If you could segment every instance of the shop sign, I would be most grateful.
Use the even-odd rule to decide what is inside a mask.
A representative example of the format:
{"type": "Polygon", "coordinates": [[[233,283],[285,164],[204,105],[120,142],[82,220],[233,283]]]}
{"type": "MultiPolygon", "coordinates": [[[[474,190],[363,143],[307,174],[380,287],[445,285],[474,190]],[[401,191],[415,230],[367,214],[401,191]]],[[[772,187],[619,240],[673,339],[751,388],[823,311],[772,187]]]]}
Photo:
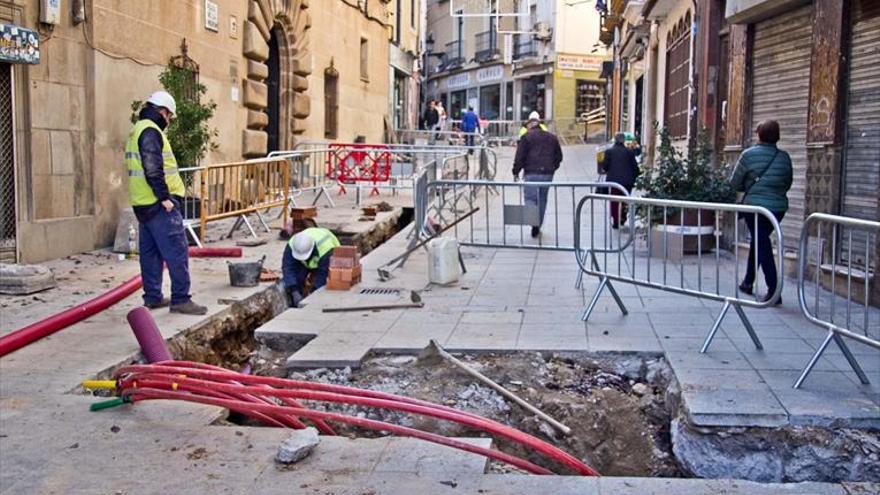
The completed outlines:
{"type": "Polygon", "coordinates": [[[470,73],[466,72],[450,76],[446,80],[446,84],[448,89],[454,89],[463,88],[467,87],[470,83],[470,73]]]}
{"type": "Polygon", "coordinates": [[[602,66],[603,58],[598,56],[582,55],[571,55],[559,54],[557,57],[557,69],[564,70],[597,71],[601,70],[602,66]]]}
{"type": "Polygon", "coordinates": [[[497,65],[498,66],[487,67],[479,69],[476,74],[476,79],[478,83],[494,81],[502,79],[504,72],[503,66],[497,65]]]}
{"type": "Polygon", "coordinates": [[[36,64],[40,63],[39,40],[39,34],[35,31],[8,24],[0,24],[0,61],[15,63],[36,64]]]}

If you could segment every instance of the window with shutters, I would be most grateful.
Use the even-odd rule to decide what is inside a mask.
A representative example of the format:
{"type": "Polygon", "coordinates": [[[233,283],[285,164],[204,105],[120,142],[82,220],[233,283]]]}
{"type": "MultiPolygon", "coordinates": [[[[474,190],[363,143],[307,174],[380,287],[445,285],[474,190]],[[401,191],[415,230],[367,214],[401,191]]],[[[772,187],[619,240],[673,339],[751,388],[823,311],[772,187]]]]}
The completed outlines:
{"type": "Polygon", "coordinates": [[[688,85],[690,66],[691,17],[689,12],[667,35],[666,64],[666,79],[664,113],[665,126],[673,139],[685,138],[687,135],[689,96],[689,89],[688,85]]]}

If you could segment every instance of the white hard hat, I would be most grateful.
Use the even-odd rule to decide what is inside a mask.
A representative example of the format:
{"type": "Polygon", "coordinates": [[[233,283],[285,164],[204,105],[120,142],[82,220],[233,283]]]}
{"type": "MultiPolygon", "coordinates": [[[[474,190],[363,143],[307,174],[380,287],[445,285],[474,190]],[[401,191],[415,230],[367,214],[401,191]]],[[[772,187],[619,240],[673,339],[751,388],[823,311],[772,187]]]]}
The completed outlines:
{"type": "Polygon", "coordinates": [[[532,111],[529,115],[528,120],[533,120],[540,121],[541,119],[540,114],[536,111],[532,111]]]}
{"type": "Polygon", "coordinates": [[[164,91],[157,91],[150,95],[146,102],[153,104],[158,107],[163,107],[169,110],[172,114],[176,114],[176,103],[174,99],[168,92],[164,91]]]}
{"type": "Polygon", "coordinates": [[[302,231],[293,236],[292,250],[292,254],[295,259],[301,261],[305,261],[310,257],[315,245],[315,240],[308,234],[304,231],[302,231]]]}

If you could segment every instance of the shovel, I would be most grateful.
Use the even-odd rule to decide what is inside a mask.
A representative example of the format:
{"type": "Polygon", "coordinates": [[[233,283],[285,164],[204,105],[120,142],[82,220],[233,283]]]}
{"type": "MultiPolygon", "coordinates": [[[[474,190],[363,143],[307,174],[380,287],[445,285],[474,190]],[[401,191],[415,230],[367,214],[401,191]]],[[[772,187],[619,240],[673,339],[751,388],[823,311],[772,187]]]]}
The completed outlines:
{"type": "Polygon", "coordinates": [[[481,208],[477,207],[441,229],[412,247],[407,249],[405,252],[382,265],[377,270],[380,281],[389,281],[392,277],[391,273],[396,267],[392,268],[391,265],[405,259],[411,254],[459,223],[477,212],[481,208]]]}
{"type": "Polygon", "coordinates": [[[431,339],[428,346],[423,349],[418,357],[418,361],[423,361],[432,362],[438,360],[444,360],[458,367],[479,381],[538,417],[563,434],[567,436],[571,433],[571,429],[530,404],[484,375],[475,370],[453,356],[443,349],[435,340],[431,339]]]}

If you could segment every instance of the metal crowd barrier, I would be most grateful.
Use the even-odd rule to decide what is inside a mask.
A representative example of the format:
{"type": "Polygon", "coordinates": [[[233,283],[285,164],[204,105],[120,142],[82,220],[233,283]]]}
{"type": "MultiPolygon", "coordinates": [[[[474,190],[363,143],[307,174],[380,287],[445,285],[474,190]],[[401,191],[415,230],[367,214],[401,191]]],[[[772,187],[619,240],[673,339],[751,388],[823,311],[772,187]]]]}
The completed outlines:
{"type": "Polygon", "coordinates": [[[190,167],[180,168],[179,172],[184,182],[185,188],[184,202],[180,207],[183,219],[183,223],[185,228],[198,247],[202,247],[200,235],[195,230],[194,225],[200,224],[201,218],[201,199],[196,193],[195,185],[200,185],[200,175],[204,167],[199,166],[197,167],[190,167]]]}
{"type": "MultiPolygon", "coordinates": [[[[778,249],[775,259],[779,276],[775,291],[762,301],[739,291],[740,267],[738,250],[734,250],[734,277],[722,269],[721,246],[723,239],[722,214],[746,215],[756,232],[760,217],[771,223],[777,246],[782,246],[782,236],[778,221],[766,208],[735,204],[723,204],[616,196],[600,194],[588,194],[578,202],[575,215],[575,247],[578,264],[582,272],[599,278],[599,286],[581,318],[588,321],[603,291],[607,288],[623,314],[627,315],[627,309],[612,285],[614,281],[722,302],[723,306],[706,337],[700,353],[706,352],[728,311],[733,307],[757,349],[763,349],[762,345],[743,308],[765,308],[775,304],[783,288],[783,251],[778,249]],[[619,229],[613,230],[607,206],[613,203],[626,206],[628,213],[618,210],[619,229]],[[639,227],[646,235],[646,251],[639,251],[640,244],[623,233],[634,234],[639,227]],[[581,224],[585,219],[590,237],[589,245],[584,248],[581,236],[581,224]],[[584,207],[589,205],[589,215],[584,215],[584,207]],[[603,206],[599,213],[596,208],[597,203],[603,206]],[[684,256],[692,250],[695,256],[684,256]]],[[[739,218],[733,226],[733,241],[739,238],[739,218]]],[[[760,272],[757,256],[754,265],[756,275],[760,272]]],[[[756,276],[754,290],[756,295],[760,276],[756,276]]]]}
{"type": "MultiPolygon", "coordinates": [[[[369,148],[373,146],[391,155],[391,173],[388,182],[375,184],[375,188],[382,190],[389,190],[394,194],[400,190],[409,190],[413,188],[415,179],[424,164],[451,156],[459,155],[469,150],[474,152],[473,156],[479,157],[479,176],[487,178],[494,177],[497,161],[497,154],[492,150],[485,148],[469,148],[461,146],[420,145],[402,144],[358,144],[358,146],[369,148]]],[[[335,206],[330,192],[333,187],[344,185],[355,190],[357,204],[361,203],[362,185],[342,183],[332,178],[327,177],[327,166],[332,154],[339,151],[329,148],[330,143],[322,141],[304,141],[297,144],[293,150],[283,150],[271,152],[269,157],[284,157],[291,161],[295,183],[291,191],[293,205],[296,204],[296,198],[310,191],[316,192],[312,204],[316,204],[321,198],[325,198],[331,206],[335,206]]]]}
{"type": "Polygon", "coordinates": [[[578,198],[599,188],[612,188],[626,196],[626,190],[614,182],[498,182],[483,180],[457,180],[445,178],[428,183],[426,198],[433,203],[426,208],[427,213],[436,213],[440,224],[457,220],[460,215],[479,207],[481,212],[455,227],[453,232],[462,244],[480,247],[534,249],[572,251],[576,250],[573,226],[575,206],[578,198]],[[541,235],[532,239],[530,227],[543,224],[541,235]],[[540,203],[546,199],[545,213],[542,220],[540,203]],[[529,196],[537,201],[528,201],[529,196]]]}
{"type": "Polygon", "coordinates": [[[880,231],[880,222],[869,221],[820,213],[809,215],[803,226],[799,246],[798,295],[801,312],[810,322],[827,330],[826,337],[793,385],[795,389],[800,387],[833,340],[862,383],[869,384],[867,376],[844,340],[850,339],[880,351],[880,315],[875,308],[875,322],[871,325],[870,287],[880,263],[876,255],[876,245],[880,231]],[[860,276],[863,280],[861,296],[853,290],[853,276],[860,276]],[[807,292],[808,270],[813,265],[812,298],[807,292]],[[846,282],[845,287],[838,287],[839,267],[846,282]],[[827,274],[830,279],[825,285],[829,292],[822,289],[822,273],[827,274]],[[830,252],[824,253],[825,238],[830,238],[830,252]],[[818,246],[810,249],[811,236],[818,240],[818,246]],[[844,264],[838,264],[838,254],[845,258],[844,264]],[[826,255],[831,261],[830,266],[822,261],[826,255]],[[854,268],[856,264],[863,265],[863,269],[854,268]],[[841,296],[845,297],[845,301],[839,301],[841,296]]]}
{"type": "Polygon", "coordinates": [[[236,217],[237,219],[229,233],[230,237],[241,225],[245,225],[253,236],[258,237],[248,219],[248,214],[255,214],[260,223],[267,232],[271,232],[260,211],[276,207],[283,207],[284,222],[286,226],[290,187],[290,167],[286,158],[270,158],[206,166],[200,171],[201,195],[200,222],[202,232],[206,232],[207,223],[214,220],[236,217]]]}

